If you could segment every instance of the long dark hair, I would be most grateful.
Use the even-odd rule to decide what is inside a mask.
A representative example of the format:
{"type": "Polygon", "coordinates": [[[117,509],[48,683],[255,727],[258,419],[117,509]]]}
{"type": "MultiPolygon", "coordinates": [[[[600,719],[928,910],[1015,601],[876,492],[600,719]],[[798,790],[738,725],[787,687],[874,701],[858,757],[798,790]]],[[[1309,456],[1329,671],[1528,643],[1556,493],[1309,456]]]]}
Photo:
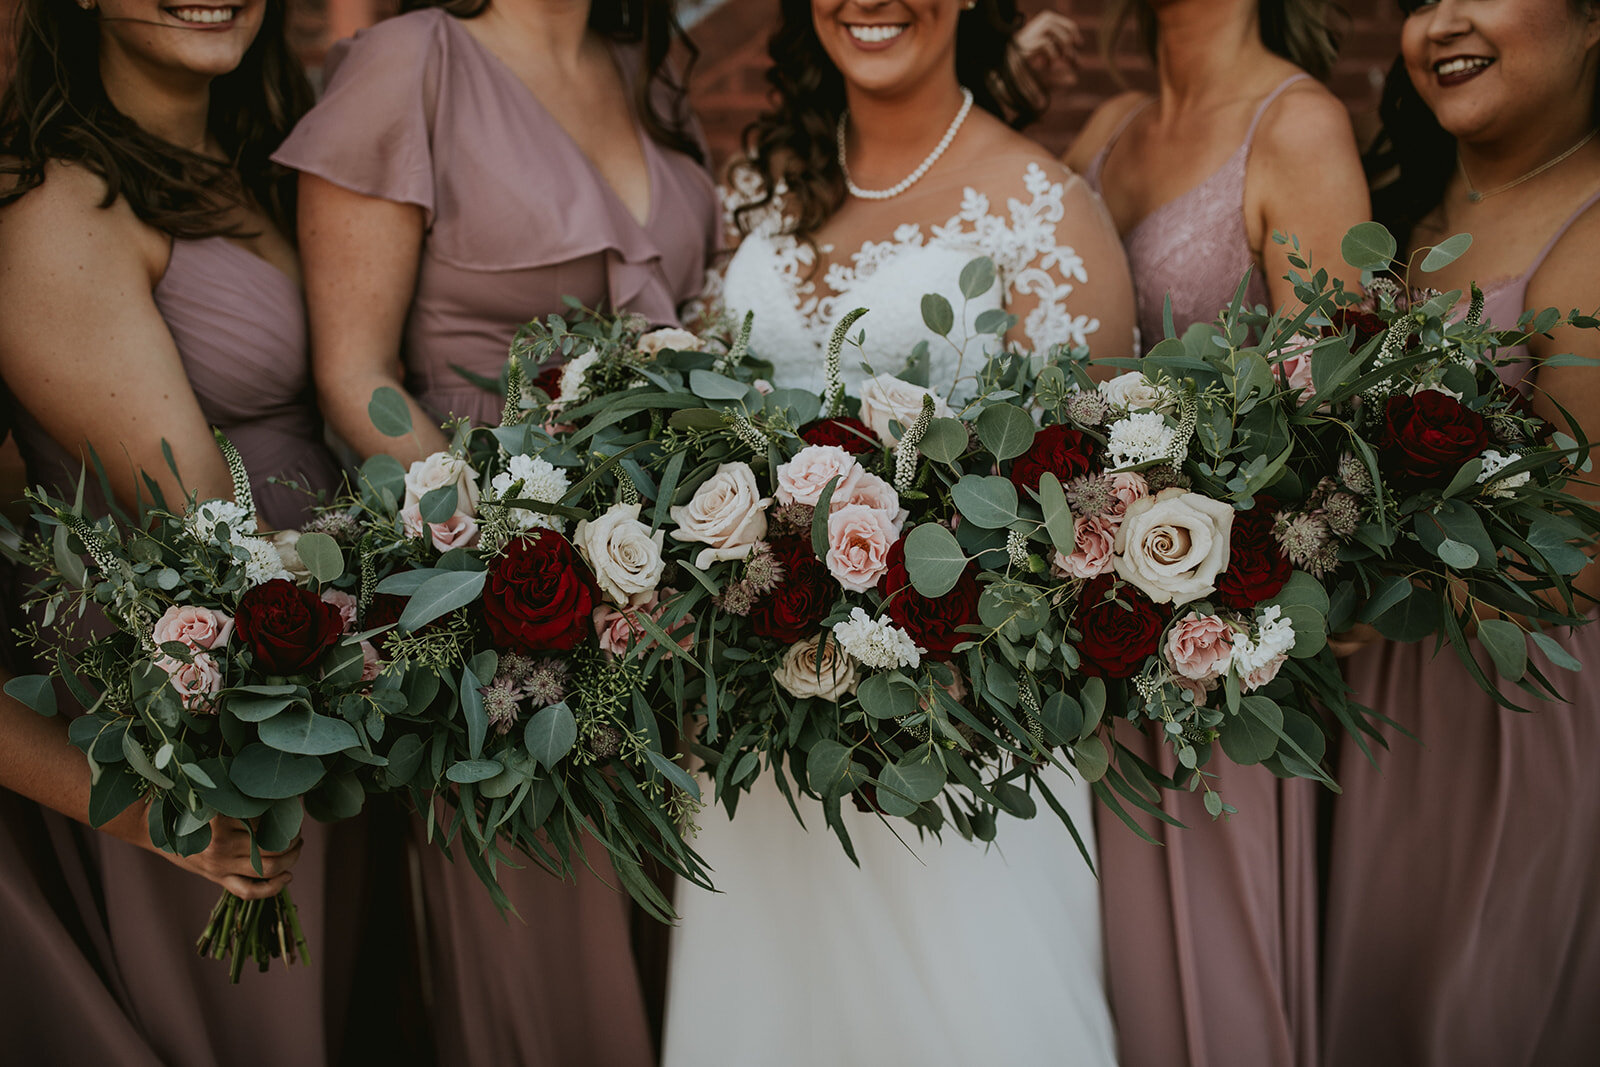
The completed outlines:
{"type": "MultiPolygon", "coordinates": [[[[1403,55],[1395,59],[1387,76],[1379,110],[1382,125],[1379,135],[1362,159],[1372,190],[1373,216],[1393,233],[1402,249],[1408,248],[1415,227],[1438,207],[1457,162],[1457,140],[1442,127],[1413,84],[1406,69],[1403,55]]],[[[1600,123],[1600,78],[1596,79],[1591,106],[1591,122],[1600,123]]],[[[1419,0],[1399,0],[1399,10],[1407,17],[1420,6],[1419,0]]],[[[1584,11],[1596,0],[1571,0],[1574,10],[1584,11]]]]}
{"type": "MultiPolygon", "coordinates": [[[[1320,81],[1327,81],[1335,64],[1347,19],[1342,7],[1333,0],[1258,0],[1258,20],[1262,43],[1272,52],[1302,68],[1320,81]]],[[[1114,63],[1113,54],[1119,39],[1130,20],[1136,26],[1140,41],[1153,60],[1156,54],[1157,28],[1154,14],[1147,0],[1115,0],[1102,23],[1102,52],[1109,63],[1114,63]]]]}
{"type": "MultiPolygon", "coordinates": [[[[736,209],[736,222],[745,230],[749,213],[770,202],[779,183],[787,187],[785,206],[793,232],[803,237],[817,231],[844,201],[844,178],[836,158],[835,126],[845,107],[845,81],[823,47],[814,27],[810,0],[780,0],[780,24],[767,45],[771,63],[767,76],[771,105],[743,132],[744,158],[740,165],[748,168],[761,180],[762,198],[736,209]]],[[[1025,65],[1010,60],[1012,38],[1022,22],[1015,0],[979,0],[974,9],[961,11],[957,27],[956,70],[959,82],[973,93],[975,104],[1018,129],[1033,121],[1040,113],[1025,65]]]]}
{"type": "Polygon", "coordinates": [[[123,197],[142,221],[177,238],[241,233],[236,209],[250,203],[266,213],[284,234],[293,239],[294,174],[268,158],[312,102],[311,89],[285,42],[285,0],[267,0],[261,29],[237,68],[211,81],[209,127],[228,158],[222,163],[159,139],[118,111],[107,95],[99,74],[100,31],[97,11],[81,9],[67,0],[22,0],[16,19],[14,76],[0,101],[0,178],[13,178],[0,193],[0,207],[13,202],[43,182],[47,160],[81,164],[106,181],[105,208],[123,197]]]}
{"type": "MultiPolygon", "coordinates": [[[[591,0],[588,27],[606,39],[620,44],[641,45],[638,71],[633,79],[634,109],[648,136],[665,147],[682,152],[698,162],[705,163],[703,147],[693,132],[687,98],[687,84],[699,51],[677,21],[675,0],[591,0]],[[667,61],[676,45],[687,58],[676,72],[667,61]]],[[[468,19],[482,15],[490,7],[490,0],[402,0],[403,12],[437,6],[457,18],[468,19]]]]}

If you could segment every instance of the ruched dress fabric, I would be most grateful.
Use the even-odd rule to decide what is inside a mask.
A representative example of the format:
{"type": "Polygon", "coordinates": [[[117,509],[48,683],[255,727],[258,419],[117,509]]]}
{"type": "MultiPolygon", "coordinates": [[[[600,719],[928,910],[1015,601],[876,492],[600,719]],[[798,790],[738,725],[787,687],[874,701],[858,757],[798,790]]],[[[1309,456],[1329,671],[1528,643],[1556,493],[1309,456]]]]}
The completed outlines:
{"type": "MultiPolygon", "coordinates": [[[[333,1063],[342,1047],[361,903],[364,842],[361,820],[327,826],[306,818],[303,851],[291,888],[312,953],[307,966],[275,966],[265,975],[248,965],[238,986],[229,984],[225,964],[197,957],[193,944],[222,892],[218,886],[155,855],[8,795],[0,839],[0,949],[0,1011],[6,1015],[6,1045],[19,1063],[165,1064],[169,1067],[273,1067],[333,1063]]],[[[174,241],[168,268],[154,292],[204,415],[235,443],[248,467],[262,520],[276,529],[300,525],[313,498],[267,479],[295,480],[310,490],[335,490],[339,468],[322,442],[322,427],[312,405],[303,299],[297,282],[241,246],[217,237],[174,241]]],[[[32,481],[72,494],[82,459],[50,438],[26,412],[17,410],[15,432],[32,481]]]]}
{"type": "MultiPolygon", "coordinates": [[[[566,310],[561,298],[573,296],[587,306],[635,312],[660,325],[677,324],[677,307],[697,295],[720,236],[715,186],[706,170],[687,155],[665,149],[638,130],[652,188],[648,219],[641,225],[567,133],[514,73],[446,12],[427,8],[385,21],[332,48],[327,63],[327,92],[273,157],[279,162],[365,195],[420,206],[427,226],[401,354],[409,388],[431,416],[464,415],[483,425],[498,423],[503,401],[458,375],[453,365],[492,379],[502,371],[515,328],[532,319],[566,310]]],[[[576,886],[535,867],[501,870],[501,881],[518,914],[502,917],[466,862],[449,862],[416,822],[438,1055],[443,1064],[624,1065],[651,1063],[654,1057],[629,931],[629,908],[602,847],[591,844],[576,886]]],[[[616,57],[624,78],[633,78],[637,52],[618,48],[616,57]]]]}
{"type": "MultiPolygon", "coordinates": [[[[1315,859],[1315,786],[1304,780],[1280,780],[1264,768],[1227,766],[1214,787],[1239,811],[1224,821],[1211,819],[1197,793],[1165,792],[1161,806],[1187,827],[1180,830],[1136,813],[1141,825],[1164,846],[1153,846],[1130,833],[1115,814],[1097,806],[1101,885],[1112,1008],[1116,1016],[1119,1054],[1125,1067],[1283,1067],[1313,1064],[1316,1046],[1317,911],[1315,859]]],[[[1159,207],[1123,236],[1137,295],[1142,344],[1147,351],[1164,337],[1163,308],[1169,292],[1177,336],[1193,324],[1213,320],[1232,300],[1240,278],[1253,263],[1244,220],[1244,182],[1253,136],[1265,112],[1284,90],[1307,75],[1297,75],[1280,84],[1258,107],[1243,143],[1216,172],[1185,194],[1159,207]]],[[[1122,743],[1169,775],[1179,770],[1168,746],[1122,722],[1118,735],[1122,743]]],[[[1141,108],[1134,109],[1084,174],[1097,192],[1102,186],[1105,158],[1141,108]]],[[[1258,268],[1246,288],[1246,304],[1267,303],[1268,291],[1258,268]]]]}
{"type": "MultiPolygon", "coordinates": [[[[1333,804],[1325,950],[1323,1035],[1325,1067],[1557,1067],[1593,1063],[1600,1049],[1600,774],[1600,695],[1589,673],[1600,669],[1600,629],[1592,612],[1587,626],[1551,634],[1584,668],[1573,675],[1533,649],[1529,659],[1572,703],[1540,702],[1495,673],[1485,650],[1474,640],[1470,647],[1501,693],[1531,714],[1500,707],[1476,684],[1448,646],[1433,656],[1431,643],[1381,644],[1352,656],[1345,671],[1356,698],[1399,722],[1416,740],[1390,732],[1374,766],[1351,740],[1341,747],[1339,777],[1344,791],[1333,804]]],[[[1600,202],[1597,193],[1554,235],[1526,272],[1486,289],[1485,320],[1509,330],[1525,309],[1527,284],[1571,222],[1600,202]]],[[[1507,383],[1531,392],[1535,368],[1526,363],[1500,368],[1507,383]]]]}

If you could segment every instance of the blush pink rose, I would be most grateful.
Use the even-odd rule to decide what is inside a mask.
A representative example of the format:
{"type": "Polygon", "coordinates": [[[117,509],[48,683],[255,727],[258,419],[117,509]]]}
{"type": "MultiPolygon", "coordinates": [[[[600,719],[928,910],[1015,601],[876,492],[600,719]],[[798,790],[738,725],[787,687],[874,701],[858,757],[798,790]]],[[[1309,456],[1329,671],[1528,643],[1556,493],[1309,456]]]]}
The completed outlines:
{"type": "Polygon", "coordinates": [[[1116,530],[1116,520],[1107,514],[1074,518],[1075,551],[1069,556],[1056,551],[1051,570],[1057,577],[1089,579],[1105,574],[1113,568],[1116,530]]]}
{"type": "Polygon", "coordinates": [[[811,445],[800,450],[793,459],[779,466],[775,472],[776,496],[780,504],[799,503],[815,507],[829,481],[836,477],[840,480],[834,490],[835,499],[852,491],[855,481],[864,472],[853,455],[840,447],[831,445],[811,445]]]}
{"type": "Polygon", "coordinates": [[[208,650],[226,645],[232,633],[234,624],[232,617],[223,612],[196,605],[173,605],[168,608],[154,626],[152,636],[157,645],[174,641],[181,642],[196,650],[208,650]]]}
{"type": "Polygon", "coordinates": [[[184,663],[174,658],[164,656],[155,661],[169,676],[170,685],[180,694],[183,706],[190,710],[210,710],[214,698],[222,686],[222,675],[216,662],[207,652],[196,652],[189,663],[184,663]]]}
{"type": "Polygon", "coordinates": [[[851,504],[831,512],[828,523],[829,550],[824,560],[830,572],[847,591],[863,592],[876,586],[888,568],[888,552],[898,538],[891,516],[861,504],[851,504]]]}
{"type": "Polygon", "coordinates": [[[459,511],[442,523],[425,524],[422,519],[419,505],[414,503],[405,506],[400,514],[404,529],[408,536],[415,538],[423,536],[425,527],[430,542],[438,551],[443,552],[459,547],[472,547],[476,545],[479,531],[477,523],[471,516],[459,511]]]}
{"type": "Polygon", "coordinates": [[[1193,702],[1196,707],[1205,707],[1209,693],[1215,689],[1217,684],[1215,680],[1209,682],[1186,678],[1180,675],[1173,675],[1171,680],[1179,688],[1190,692],[1193,696],[1193,702]]]}
{"type": "Polygon", "coordinates": [[[363,665],[361,677],[362,682],[371,682],[377,678],[383,667],[383,662],[376,647],[369,641],[361,641],[360,646],[363,656],[363,665]]]}
{"type": "Polygon", "coordinates": [[[333,606],[339,611],[344,624],[343,632],[348,634],[354,631],[357,622],[358,602],[356,597],[344,591],[333,589],[326,589],[320,595],[320,599],[333,606]]]}
{"type": "Polygon", "coordinates": [[[1128,506],[1134,502],[1149,495],[1148,483],[1140,473],[1130,471],[1113,473],[1107,476],[1116,502],[1106,514],[1115,521],[1120,521],[1128,506]]]}
{"type": "Polygon", "coordinates": [[[1240,679],[1242,691],[1248,692],[1266,685],[1276,678],[1282,666],[1287,660],[1287,654],[1280,653],[1267,663],[1244,675],[1240,679]]]}
{"type": "Polygon", "coordinates": [[[1174,624],[1168,633],[1165,644],[1166,658],[1177,674],[1184,678],[1203,682],[1218,678],[1227,671],[1233,652],[1233,630],[1226,622],[1216,616],[1191,612],[1174,624]]]}
{"type": "Polygon", "coordinates": [[[1288,388],[1303,390],[1302,399],[1315,397],[1315,390],[1312,375],[1312,354],[1316,339],[1297,333],[1284,344],[1279,365],[1288,388]]]}
{"type": "MultiPolygon", "coordinates": [[[[651,621],[659,623],[666,611],[666,602],[677,595],[677,590],[665,588],[651,594],[647,600],[635,607],[620,609],[604,602],[593,610],[592,618],[600,649],[609,658],[625,653],[630,642],[646,636],[647,632],[635,617],[642,612],[647,613],[651,621]]],[[[692,647],[694,615],[684,615],[677,625],[679,632],[689,631],[678,639],[678,646],[687,652],[692,647]]],[[[643,642],[635,647],[635,655],[642,659],[654,646],[649,642],[643,642]]],[[[663,658],[670,658],[670,652],[663,658]]]]}
{"type": "Polygon", "coordinates": [[[899,496],[893,486],[882,478],[863,469],[858,471],[852,482],[837,489],[831,499],[831,512],[849,505],[862,505],[884,513],[889,516],[897,538],[909,514],[908,510],[900,506],[899,496]]]}

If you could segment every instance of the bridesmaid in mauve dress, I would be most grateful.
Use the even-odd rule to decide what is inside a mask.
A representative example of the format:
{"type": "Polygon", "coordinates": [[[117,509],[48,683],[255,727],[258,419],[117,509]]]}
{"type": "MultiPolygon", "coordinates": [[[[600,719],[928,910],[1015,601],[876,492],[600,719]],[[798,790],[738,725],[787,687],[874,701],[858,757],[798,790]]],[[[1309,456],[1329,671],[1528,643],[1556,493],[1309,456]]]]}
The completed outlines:
{"type": "MultiPolygon", "coordinates": [[[[89,446],[100,456],[116,495],[127,505],[138,492],[135,469],[146,470],[173,500],[180,491],[162,456],[165,439],[190,489],[226,497],[232,485],[209,428],[215,424],[231,436],[251,469],[261,521],[272,528],[299,525],[311,497],[266,480],[274,476],[326,491],[339,479],[312,403],[304,312],[293,249],[283,232],[286,186],[262,170],[233,172],[226,159],[265,159],[264,144],[276,143],[267,97],[292,112],[310,101],[284,42],[281,4],[245,3],[201,37],[155,3],[105,0],[106,21],[68,4],[27,0],[14,80],[0,112],[0,367],[13,402],[14,429],[32,481],[72,495],[89,446]],[[259,124],[252,138],[235,139],[239,115],[210,108],[210,88],[242,63],[246,72],[229,80],[230,111],[248,111],[259,124]],[[263,85],[262,68],[282,71],[281,82],[263,85]],[[159,95],[145,71],[165,70],[159,95]]],[[[0,724],[0,776],[11,789],[0,805],[0,1004],[8,1053],[27,1063],[163,1064],[196,1067],[327,1063],[337,1057],[351,982],[363,841],[358,823],[326,828],[307,819],[302,844],[264,862],[265,881],[254,878],[237,824],[218,819],[208,851],[178,862],[152,850],[138,803],[97,833],[85,828],[89,769],[58,719],[46,720],[7,701],[0,724]],[[252,895],[271,894],[290,879],[312,952],[308,966],[247,973],[232,987],[221,964],[197,957],[192,946],[223,886],[252,895]]]]}
{"type": "MultiPolygon", "coordinates": [[[[1551,635],[1584,670],[1573,675],[1535,650],[1531,661],[1572,703],[1543,703],[1494,673],[1485,651],[1473,641],[1474,654],[1505,697],[1532,714],[1495,705],[1448,650],[1381,642],[1351,657],[1346,675],[1357,696],[1416,736],[1391,736],[1375,767],[1350,741],[1343,746],[1339,778],[1345,790],[1333,803],[1324,977],[1323,1062],[1328,1067],[1557,1067],[1595,1062],[1600,1042],[1600,696],[1590,673],[1600,668],[1600,632],[1592,613],[1588,626],[1551,635]]],[[[1487,321],[1510,330],[1526,308],[1593,309],[1600,289],[1600,143],[1585,140],[1600,122],[1600,20],[1564,0],[1495,0],[1476,6],[1447,1],[1406,9],[1401,56],[1390,76],[1375,173],[1399,172],[1398,180],[1373,192],[1377,215],[1414,251],[1462,230],[1475,237],[1469,252],[1427,282],[1445,291],[1483,283],[1487,321]],[[1492,68],[1439,73],[1437,61],[1454,56],[1494,56],[1492,68]]],[[[1543,418],[1562,426],[1556,404],[1584,420],[1589,441],[1599,429],[1600,373],[1592,366],[1540,366],[1540,360],[1560,353],[1600,356],[1596,331],[1568,330],[1532,339],[1501,372],[1543,418]]],[[[1590,598],[1600,593],[1600,567],[1591,564],[1575,583],[1590,598]]],[[[1593,498],[1592,474],[1568,489],[1593,498]]]]}
{"type": "MultiPolygon", "coordinates": [[[[525,321],[562,310],[564,296],[674,324],[678,305],[697,294],[718,236],[715,194],[682,103],[659,63],[671,38],[669,3],[597,0],[591,8],[533,0],[496,0],[423,8],[381,23],[336,46],[328,58],[326,94],[274,157],[301,172],[301,228],[317,381],[329,422],[364,456],[386,451],[409,463],[445,445],[436,423],[452,414],[493,425],[503,401],[456,371],[494,378],[503,370],[514,329],[525,321]],[[405,392],[412,404],[415,440],[378,435],[366,412],[374,388],[387,385],[405,392]]],[[[573,885],[531,864],[499,873],[518,914],[503,917],[466,863],[448,860],[415,829],[438,1055],[446,1064],[644,1064],[653,1059],[646,1006],[630,940],[628,899],[618,891],[604,850],[591,844],[573,885]]]]}
{"type": "MultiPolygon", "coordinates": [[[[1274,231],[1295,234],[1318,266],[1343,270],[1337,251],[1344,230],[1369,215],[1359,158],[1345,109],[1307,71],[1325,78],[1335,54],[1323,0],[1133,3],[1119,9],[1150,27],[1160,95],[1126,93],[1101,106],[1065,158],[1101,194],[1122,235],[1136,290],[1142,344],[1146,352],[1164,337],[1164,302],[1170,293],[1174,330],[1213,320],[1232,300],[1240,278],[1250,269],[1246,303],[1276,305],[1293,302],[1286,248],[1271,241],[1274,231]],[[1286,13],[1313,31],[1286,43],[1281,30],[1286,13]]],[[[1121,1061],[1132,1067],[1272,1067],[1311,1063],[1315,1053],[1316,980],[1315,785],[1304,780],[1280,781],[1263,767],[1229,767],[1216,786],[1238,813],[1216,822],[1205,812],[1199,793],[1165,792],[1163,809],[1187,826],[1181,831],[1141,815],[1138,822],[1165,847],[1142,842],[1103,806],[1096,811],[1110,990],[1121,1061]]],[[[1182,773],[1169,748],[1154,736],[1128,728],[1121,744],[1169,775],[1182,773]]]]}

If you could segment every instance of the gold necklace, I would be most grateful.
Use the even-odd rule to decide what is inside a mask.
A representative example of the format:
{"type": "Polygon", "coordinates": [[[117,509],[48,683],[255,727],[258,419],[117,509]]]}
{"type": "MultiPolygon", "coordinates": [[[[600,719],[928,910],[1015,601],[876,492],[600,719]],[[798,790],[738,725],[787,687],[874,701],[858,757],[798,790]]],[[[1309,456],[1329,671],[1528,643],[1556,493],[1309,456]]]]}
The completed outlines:
{"type": "Polygon", "coordinates": [[[1566,160],[1591,141],[1600,131],[1600,127],[1593,129],[1582,139],[1557,156],[1510,182],[1485,192],[1481,192],[1475,189],[1458,152],[1458,167],[1468,188],[1467,197],[1470,203],[1478,203],[1492,196],[1509,190],[1533,178],[1566,160]]]}

